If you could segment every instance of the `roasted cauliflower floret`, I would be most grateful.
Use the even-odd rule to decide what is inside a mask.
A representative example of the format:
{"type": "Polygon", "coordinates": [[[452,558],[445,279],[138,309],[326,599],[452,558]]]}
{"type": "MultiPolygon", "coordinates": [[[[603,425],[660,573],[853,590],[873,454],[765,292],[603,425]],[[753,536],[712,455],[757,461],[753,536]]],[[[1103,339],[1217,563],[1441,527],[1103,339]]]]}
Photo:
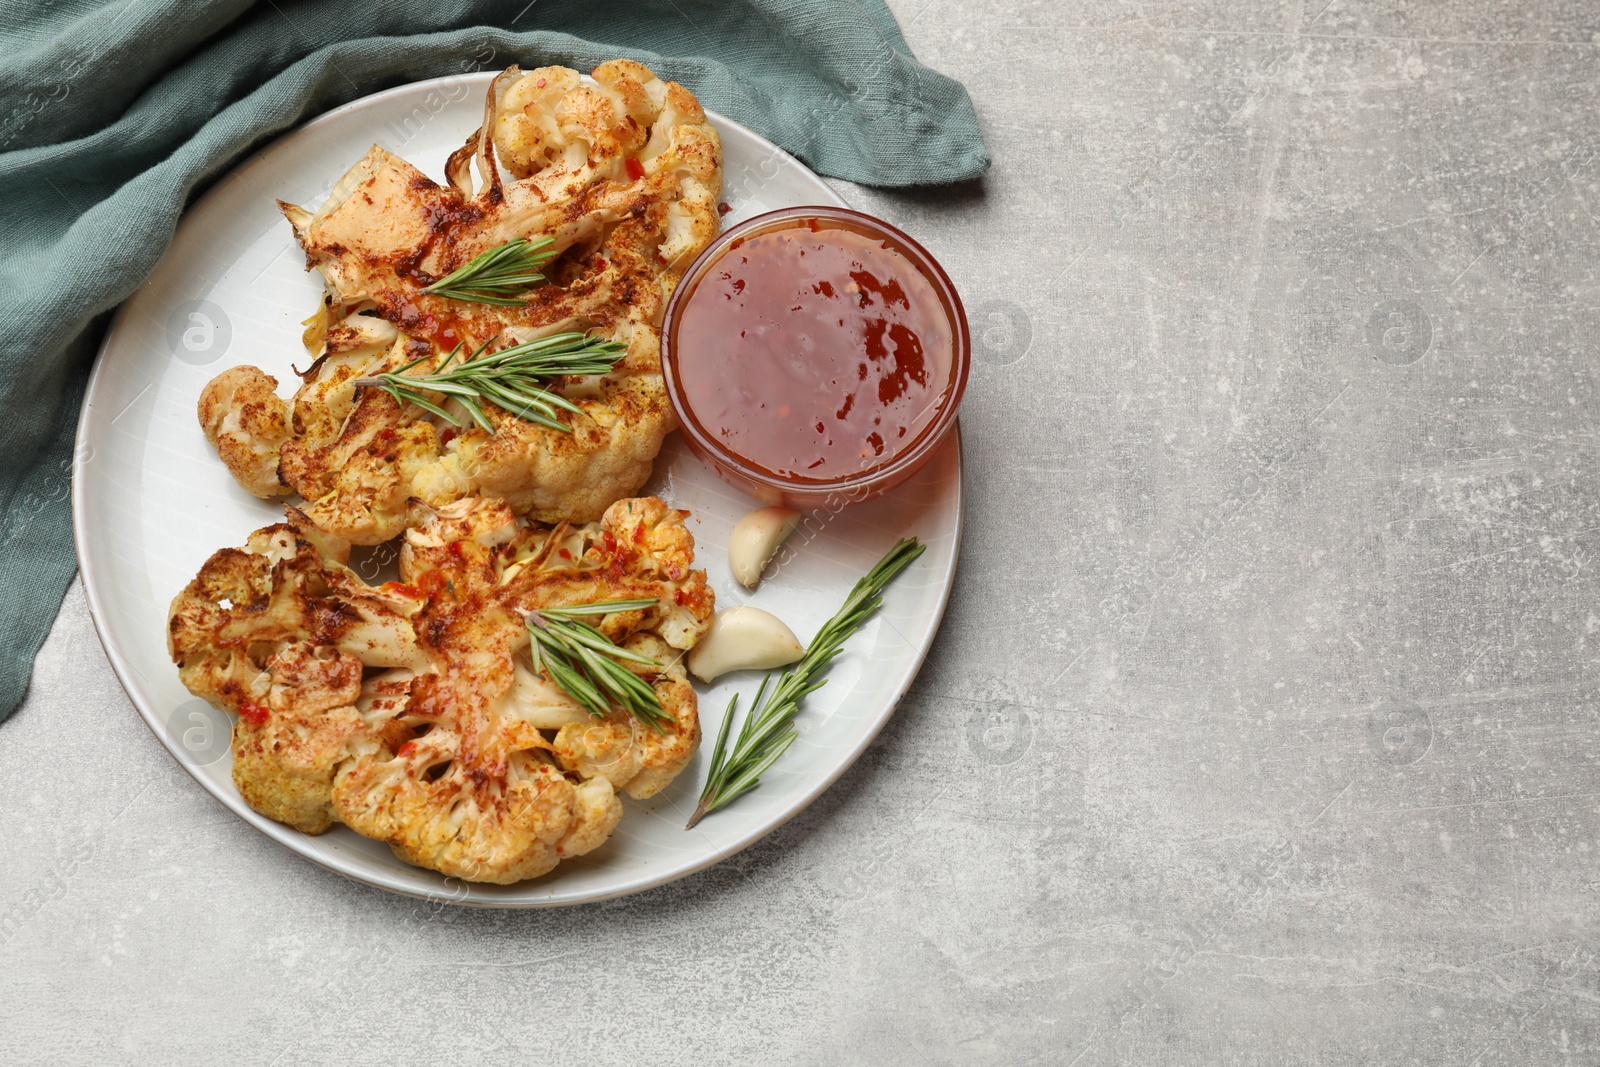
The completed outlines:
{"type": "Polygon", "coordinates": [[[346,758],[352,741],[364,732],[364,724],[353,706],[342,705],[313,712],[281,711],[259,720],[242,717],[233,731],[234,780],[243,797],[255,810],[308,834],[321,834],[334,823],[330,794],[336,768],[346,758]]]}
{"type": "Polygon", "coordinates": [[[670,664],[655,680],[654,687],[665,711],[673,718],[676,728],[659,732],[616,710],[599,721],[587,716],[576,718],[559,728],[552,750],[562,766],[589,778],[602,778],[637,799],[648,799],[671,782],[692,757],[699,737],[694,693],[680,662],[671,658],[671,649],[655,635],[639,634],[626,643],[627,648],[670,664]]]}
{"type": "Polygon", "coordinates": [[[278,476],[279,450],[290,437],[288,407],[276,393],[277,380],[254,367],[240,366],[225,371],[205,386],[198,403],[198,417],[206,437],[240,485],[258,497],[269,498],[289,492],[278,476]]]}
{"type": "Polygon", "coordinates": [[[364,723],[354,705],[362,693],[363,662],[333,646],[297,641],[286,645],[268,659],[265,668],[269,678],[264,715],[257,704],[242,716],[233,737],[235,783],[252,806],[273,818],[310,834],[323,833],[332,823],[329,791],[337,764],[344,757],[352,740],[364,733],[364,723]]]}
{"type": "Polygon", "coordinates": [[[426,662],[410,621],[424,604],[414,592],[392,587],[370,588],[344,566],[350,546],[318,532],[302,513],[290,507],[287,522],[256,531],[243,549],[224,549],[214,554],[173,602],[169,614],[168,645],[185,685],[194,693],[240,715],[233,737],[235,783],[254,808],[309,833],[320,833],[331,824],[329,798],[334,772],[354,739],[365,732],[355,707],[365,667],[420,667],[426,662]]]}
{"type": "Polygon", "coordinates": [[[606,842],[622,815],[622,805],[604,778],[575,783],[554,767],[523,752],[510,753],[493,790],[484,789],[456,767],[455,751],[442,747],[443,738],[398,759],[357,761],[339,778],[334,798],[342,818],[360,833],[389,843],[397,855],[412,863],[466,880],[507,884],[548,873],[564,858],[585,853],[606,842]]]}
{"type": "Polygon", "coordinates": [[[451,159],[442,185],[377,146],[341,180],[318,211],[282,205],[312,266],[324,276],[325,298],[304,336],[314,360],[289,406],[272,392],[275,381],[253,368],[233,368],[210,385],[201,413],[206,432],[237,479],[258,496],[298,492],[313,523],[357,544],[375,544],[397,535],[412,496],[437,506],[478,494],[499,496],[538,521],[588,522],[644,484],[673,420],[661,373],[660,328],[666,301],[688,264],[719,232],[721,145],[693,94],[632,61],[616,61],[596,67],[592,86],[568,68],[508,69],[494,80],[486,101],[484,124],[451,159]],[[550,383],[581,411],[561,415],[566,432],[535,425],[486,403],[493,430],[454,428],[436,415],[353,381],[425,360],[408,374],[423,375],[458,344],[488,351],[570,330],[624,343],[627,354],[611,374],[550,383]],[[548,239],[558,256],[544,271],[550,281],[509,306],[465,302],[422,292],[432,282],[512,238],[548,239]]]}
{"type": "Polygon", "coordinates": [[[672,780],[692,755],[700,736],[695,699],[679,661],[708,626],[715,602],[702,571],[693,570],[693,541],[679,512],[652,498],[618,500],[596,524],[532,524],[499,499],[470,497],[439,508],[411,501],[399,559],[400,581],[370,587],[346,566],[350,545],[319,530],[302,512],[288,508],[288,521],[253,533],[244,548],[220,550],[172,604],[168,646],[190,690],[240,715],[233,734],[234,782],[255,810],[311,834],[338,822],[387,843],[405,860],[468,880],[507,883],[537,876],[604,843],[623,814],[619,792],[647,798],[672,780]],[[535,609],[611,599],[652,600],[652,606],[601,616],[595,624],[614,641],[658,660],[659,666],[630,665],[656,690],[669,720],[660,730],[642,726],[622,711],[596,720],[530,664],[525,619],[535,609]]]}

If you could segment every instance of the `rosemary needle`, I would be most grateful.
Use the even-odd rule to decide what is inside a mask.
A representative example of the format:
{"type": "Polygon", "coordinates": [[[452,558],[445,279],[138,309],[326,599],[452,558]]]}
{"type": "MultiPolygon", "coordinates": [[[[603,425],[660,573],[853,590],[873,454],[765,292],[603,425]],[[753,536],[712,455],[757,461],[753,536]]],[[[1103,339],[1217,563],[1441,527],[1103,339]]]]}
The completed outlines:
{"type": "Polygon", "coordinates": [[[532,664],[595,717],[602,717],[616,705],[659,732],[671,720],[651,685],[617,661],[660,667],[658,660],[620,647],[582,618],[649,607],[658,603],[653,598],[596,602],[566,607],[539,609],[528,613],[527,620],[532,664]]]}
{"type": "Polygon", "coordinates": [[[729,751],[728,740],[738,703],[737,695],[730,701],[713,752],[711,768],[697,807],[685,828],[691,829],[703,818],[758,786],[760,775],[776,761],[799,736],[793,722],[803,698],[826,683],[818,677],[827,669],[842,645],[882,603],[882,590],[926,549],[916,538],[901,539],[855,586],[839,612],[820,628],[802,659],[783,673],[768,696],[771,673],[765,677],[739,730],[738,740],[729,751]]]}
{"type": "Polygon", "coordinates": [[[431,374],[409,376],[406,372],[426,361],[426,356],[394,371],[355,379],[353,385],[379,387],[401,403],[412,403],[459,427],[462,420],[424,394],[431,392],[459,402],[479,427],[492,434],[495,429],[482,408],[482,400],[492,402],[516,417],[564,433],[572,429],[558,419],[558,409],[581,415],[583,410],[544,386],[549,380],[560,376],[604,374],[613,370],[625,351],[624,344],[571,331],[510,347],[484,356],[489,341],[478,347],[469,358],[450,366],[465,349],[459,344],[431,374]]]}
{"type": "Polygon", "coordinates": [[[547,248],[553,241],[546,236],[535,241],[518,238],[482,253],[457,270],[422,289],[423,293],[462,301],[504,306],[514,306],[523,303],[522,297],[532,288],[545,280],[539,269],[557,254],[547,248]]]}

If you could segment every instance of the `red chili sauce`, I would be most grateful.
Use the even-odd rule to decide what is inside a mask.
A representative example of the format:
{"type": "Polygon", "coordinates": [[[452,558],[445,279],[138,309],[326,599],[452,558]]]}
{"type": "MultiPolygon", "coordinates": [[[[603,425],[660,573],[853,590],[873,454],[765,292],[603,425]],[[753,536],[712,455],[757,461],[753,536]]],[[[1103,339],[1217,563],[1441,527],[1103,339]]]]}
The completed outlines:
{"type": "Polygon", "coordinates": [[[934,422],[950,393],[953,346],[951,322],[938,292],[915,264],[884,240],[811,220],[790,228],[761,232],[729,244],[727,252],[707,269],[681,309],[673,341],[680,388],[702,429],[730,452],[779,478],[824,481],[866,473],[889,464],[934,422]]]}

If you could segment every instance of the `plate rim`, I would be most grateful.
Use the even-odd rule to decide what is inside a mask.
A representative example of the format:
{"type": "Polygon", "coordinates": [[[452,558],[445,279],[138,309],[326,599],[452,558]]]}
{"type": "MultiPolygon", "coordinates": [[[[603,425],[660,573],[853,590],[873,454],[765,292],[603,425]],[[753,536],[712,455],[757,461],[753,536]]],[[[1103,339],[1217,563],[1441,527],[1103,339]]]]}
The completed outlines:
{"type": "MultiPolygon", "coordinates": [[[[92,409],[104,375],[106,353],[123,322],[131,301],[149,278],[120,301],[97,348],[78,413],[72,465],[71,511],[74,552],[86,604],[97,640],[123,692],[166,755],[205,792],[250,827],[291,854],[360,885],[414,899],[471,907],[514,910],[583,906],[634,895],[696,874],[728,859],[766,837],[803,812],[851,768],[890,722],[922,669],[944,620],[959,561],[965,522],[965,461],[959,417],[951,427],[955,450],[953,536],[948,565],[937,576],[939,591],[926,645],[917,650],[904,686],[833,770],[814,783],[771,818],[752,827],[727,848],[712,847],[713,854],[629,881],[611,890],[569,899],[497,899],[429,892],[344,869],[308,848],[297,847],[290,835],[307,837],[248,808],[237,794],[227,796],[175,755],[133,677],[137,672],[115,646],[100,598],[89,546],[85,468],[92,409]]],[[[240,172],[291,138],[393,97],[445,84],[490,82],[499,72],[480,71],[404,83],[349,101],[284,131],[237,163],[184,208],[174,229],[174,236],[192,214],[229,187],[240,172]]],[[[713,125],[736,129],[817,180],[840,208],[849,204],[798,158],[750,128],[710,108],[704,109],[713,125]]],[[[442,886],[470,887],[470,883],[441,874],[442,886]]],[[[150,274],[166,260],[165,251],[150,274]]]]}

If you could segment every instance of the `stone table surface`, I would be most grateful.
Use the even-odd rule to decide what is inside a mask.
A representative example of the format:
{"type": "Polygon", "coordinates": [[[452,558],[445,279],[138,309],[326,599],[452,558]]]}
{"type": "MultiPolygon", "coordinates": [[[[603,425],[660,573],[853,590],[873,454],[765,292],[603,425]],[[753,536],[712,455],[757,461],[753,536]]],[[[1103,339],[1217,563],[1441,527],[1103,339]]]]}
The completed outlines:
{"type": "Polygon", "coordinates": [[[1,901],[16,928],[0,948],[0,1058],[10,1062],[476,1064],[480,1062],[858,1064],[1600,1064],[1600,704],[1589,642],[1600,642],[1600,500],[1590,466],[1600,445],[1592,348],[1600,315],[1600,7],[1577,0],[1251,3],[898,0],[893,5],[919,58],[970,86],[996,163],[983,183],[903,196],[845,187],[848,198],[916,233],[949,267],[974,317],[979,353],[963,413],[969,509],[958,585],[929,663],[892,723],[857,766],[801,817],[717,868],[630,899],[550,912],[434,910],[345,881],[287,854],[204,794],[149,735],[108,669],[76,585],[43,651],[27,703],[0,731],[1,901]]]}

